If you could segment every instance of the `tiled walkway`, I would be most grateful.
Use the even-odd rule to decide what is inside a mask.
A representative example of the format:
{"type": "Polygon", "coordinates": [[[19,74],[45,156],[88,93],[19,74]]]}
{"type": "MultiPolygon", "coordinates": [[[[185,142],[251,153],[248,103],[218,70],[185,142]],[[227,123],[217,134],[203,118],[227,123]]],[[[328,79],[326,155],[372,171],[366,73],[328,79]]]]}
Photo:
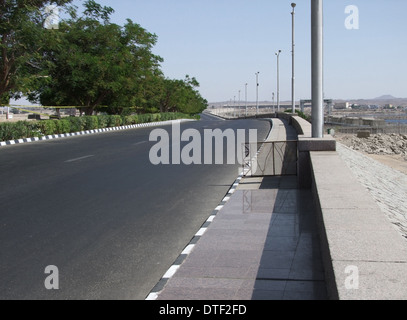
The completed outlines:
{"type": "MultiPolygon", "coordinates": [[[[327,299],[315,213],[311,190],[303,190],[297,189],[297,176],[286,176],[284,177],[248,177],[241,180],[239,186],[222,209],[218,212],[215,218],[175,274],[166,283],[163,289],[158,295],[158,300],[295,300],[303,299],[310,300],[327,299]]],[[[273,128],[267,141],[297,140],[296,131],[283,120],[273,119],[273,128]]]]}
{"type": "Polygon", "coordinates": [[[326,292],[314,213],[311,191],[297,189],[296,177],[275,177],[271,178],[244,178],[238,189],[217,216],[176,273],[168,282],[163,290],[158,296],[158,300],[261,300],[286,299],[290,300],[305,299],[309,300],[326,299],[326,292]]]}

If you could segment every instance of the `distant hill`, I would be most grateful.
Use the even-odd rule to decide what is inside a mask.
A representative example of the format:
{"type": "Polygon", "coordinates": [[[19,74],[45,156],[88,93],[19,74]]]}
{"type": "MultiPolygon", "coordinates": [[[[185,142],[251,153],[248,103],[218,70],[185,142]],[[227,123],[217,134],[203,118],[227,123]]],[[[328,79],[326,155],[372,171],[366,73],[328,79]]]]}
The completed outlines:
{"type": "Polygon", "coordinates": [[[391,95],[382,95],[382,96],[372,99],[375,100],[392,100],[399,99],[391,95]]]}

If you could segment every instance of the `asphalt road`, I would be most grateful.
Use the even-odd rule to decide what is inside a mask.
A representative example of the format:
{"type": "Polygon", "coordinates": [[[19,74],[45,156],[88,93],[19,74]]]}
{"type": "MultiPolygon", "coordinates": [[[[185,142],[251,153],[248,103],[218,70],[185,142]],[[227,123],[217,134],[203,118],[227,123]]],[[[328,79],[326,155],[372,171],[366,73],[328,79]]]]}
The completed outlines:
{"type": "MultiPolygon", "coordinates": [[[[239,165],[152,165],[149,159],[149,150],[158,142],[149,142],[149,135],[154,128],[145,128],[60,139],[29,144],[9,146],[0,148],[0,299],[144,299],[172,264],[222,199],[237,176],[239,165]],[[59,290],[47,290],[45,285],[56,273],[45,274],[46,267],[51,265],[58,267],[58,282],[51,282],[54,286],[58,284],[59,290]]],[[[201,121],[181,124],[181,131],[192,127],[202,133],[204,129],[258,129],[258,140],[263,140],[271,129],[268,121],[256,120],[222,121],[204,114],[201,121]]],[[[171,126],[162,126],[167,131],[171,134],[171,126]]]]}

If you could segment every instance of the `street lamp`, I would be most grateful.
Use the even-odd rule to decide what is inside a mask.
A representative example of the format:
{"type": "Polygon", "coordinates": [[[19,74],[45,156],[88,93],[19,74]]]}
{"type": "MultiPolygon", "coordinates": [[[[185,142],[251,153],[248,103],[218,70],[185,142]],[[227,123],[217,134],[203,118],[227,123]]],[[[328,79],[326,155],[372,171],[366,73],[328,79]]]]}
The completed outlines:
{"type": "Polygon", "coordinates": [[[323,104],[324,100],[323,93],[323,0],[311,0],[311,27],[312,67],[312,138],[323,138],[323,133],[324,122],[323,115],[323,104]]]}
{"type": "Polygon", "coordinates": [[[258,95],[259,85],[258,75],[259,77],[260,72],[258,72],[254,75],[256,75],[256,85],[257,83],[256,88],[256,116],[258,115],[259,109],[259,99],[258,95]]]}
{"type": "Polygon", "coordinates": [[[280,50],[276,53],[275,53],[277,57],[277,109],[279,113],[280,111],[280,92],[279,75],[279,58],[280,54],[282,51],[280,50]]]}
{"type": "Polygon", "coordinates": [[[291,3],[291,5],[293,9],[291,15],[292,13],[292,111],[294,114],[296,110],[295,105],[295,9],[296,5],[295,3],[291,3]]]}
{"type": "Polygon", "coordinates": [[[239,95],[238,102],[238,113],[240,118],[241,114],[241,90],[239,90],[239,92],[238,97],[239,95]]]}
{"type": "Polygon", "coordinates": [[[233,111],[233,117],[236,117],[236,96],[234,96],[233,111]]]}
{"type": "Polygon", "coordinates": [[[273,113],[275,113],[275,94],[273,91],[272,95],[273,105],[273,113]]]}
{"type": "Polygon", "coordinates": [[[246,118],[248,114],[247,113],[248,104],[247,95],[247,91],[248,83],[246,83],[245,86],[245,108],[246,118]]]}

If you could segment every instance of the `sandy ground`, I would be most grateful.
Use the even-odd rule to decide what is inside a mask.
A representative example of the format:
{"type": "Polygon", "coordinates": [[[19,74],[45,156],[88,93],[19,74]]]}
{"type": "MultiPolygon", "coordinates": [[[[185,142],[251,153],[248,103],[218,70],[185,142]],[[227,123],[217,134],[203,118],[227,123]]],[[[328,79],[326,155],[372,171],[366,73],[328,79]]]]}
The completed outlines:
{"type": "Polygon", "coordinates": [[[382,163],[407,175],[407,161],[406,161],[401,157],[397,155],[379,155],[365,154],[368,156],[382,163]]]}
{"type": "MultiPolygon", "coordinates": [[[[401,172],[407,175],[407,161],[403,159],[403,157],[399,155],[383,155],[369,154],[364,152],[358,151],[371,158],[372,158],[377,161],[392,168],[401,172]]],[[[337,139],[337,142],[341,142],[341,139],[345,136],[347,135],[344,134],[338,134],[334,137],[337,139]]]]}

